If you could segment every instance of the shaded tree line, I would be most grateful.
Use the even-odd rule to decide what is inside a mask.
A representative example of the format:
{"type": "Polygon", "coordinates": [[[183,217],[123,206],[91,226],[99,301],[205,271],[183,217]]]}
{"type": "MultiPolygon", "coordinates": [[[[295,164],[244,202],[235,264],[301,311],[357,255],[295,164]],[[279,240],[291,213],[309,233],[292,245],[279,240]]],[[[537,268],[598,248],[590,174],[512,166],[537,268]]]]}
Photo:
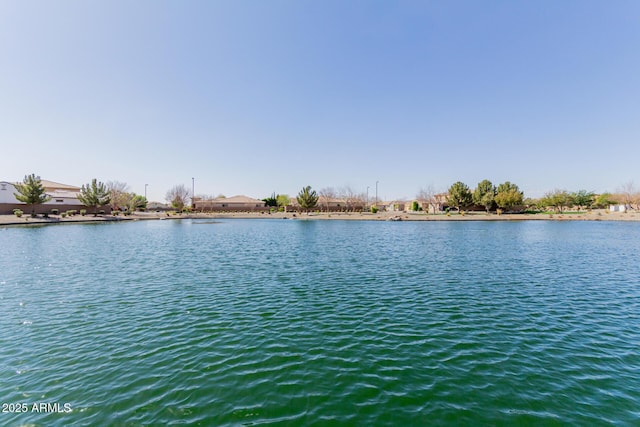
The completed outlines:
{"type": "Polygon", "coordinates": [[[510,210],[522,205],[523,201],[523,192],[519,190],[518,186],[508,181],[498,185],[497,187],[493,185],[491,181],[486,179],[478,183],[477,187],[472,191],[467,185],[460,181],[456,182],[449,187],[447,198],[447,203],[450,207],[454,207],[459,211],[475,206],[481,206],[488,212],[499,209],[510,210]]]}

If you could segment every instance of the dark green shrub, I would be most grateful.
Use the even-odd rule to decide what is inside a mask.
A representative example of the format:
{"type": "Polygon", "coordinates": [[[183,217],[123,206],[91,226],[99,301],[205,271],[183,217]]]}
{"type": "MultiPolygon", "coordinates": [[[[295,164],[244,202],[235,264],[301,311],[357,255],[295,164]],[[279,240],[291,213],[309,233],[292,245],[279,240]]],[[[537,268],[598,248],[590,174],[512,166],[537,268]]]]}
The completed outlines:
{"type": "Polygon", "coordinates": [[[62,212],[61,215],[62,218],[65,218],[67,216],[67,212],[62,212]]]}
{"type": "Polygon", "coordinates": [[[51,214],[53,215],[57,215],[59,214],[59,210],[54,208],[54,209],[51,210],[51,214]]]}
{"type": "Polygon", "coordinates": [[[373,212],[374,214],[378,212],[378,210],[377,206],[371,206],[370,210],[372,214],[373,212]]]}
{"type": "Polygon", "coordinates": [[[85,216],[87,212],[86,209],[81,209],[80,211],[80,215],[83,216],[85,216]]]}
{"type": "Polygon", "coordinates": [[[23,211],[19,209],[14,209],[13,212],[15,216],[19,218],[22,217],[23,213],[23,211]]]}

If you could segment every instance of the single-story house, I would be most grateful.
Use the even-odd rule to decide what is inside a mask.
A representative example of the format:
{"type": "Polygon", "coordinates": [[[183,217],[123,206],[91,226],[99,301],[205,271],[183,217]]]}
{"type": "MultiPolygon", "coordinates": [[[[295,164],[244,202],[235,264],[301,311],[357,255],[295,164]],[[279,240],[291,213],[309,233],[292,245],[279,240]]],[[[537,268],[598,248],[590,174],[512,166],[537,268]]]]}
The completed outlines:
{"type": "Polygon", "coordinates": [[[162,210],[168,210],[172,209],[171,205],[155,201],[152,201],[147,203],[147,211],[162,210]]]}
{"type": "Polygon", "coordinates": [[[395,212],[405,211],[409,209],[411,205],[404,201],[392,201],[390,202],[386,202],[384,203],[384,207],[386,211],[395,212]]]}
{"type": "MultiPolygon", "coordinates": [[[[439,193],[433,195],[430,200],[418,200],[419,205],[423,211],[432,213],[441,212],[445,210],[448,205],[447,201],[448,193],[439,193]]],[[[410,208],[410,204],[408,207],[410,208]]]]}
{"type": "MultiPolygon", "coordinates": [[[[350,199],[342,198],[329,198],[321,196],[318,199],[317,205],[315,209],[328,212],[346,212],[361,211],[365,209],[365,201],[357,198],[350,199]]],[[[295,202],[295,198],[293,198],[292,202],[295,202]]]]}
{"type": "Polygon", "coordinates": [[[268,210],[264,201],[252,198],[242,195],[236,195],[238,196],[218,198],[207,200],[203,200],[195,198],[193,203],[195,211],[259,211],[268,210]]]}

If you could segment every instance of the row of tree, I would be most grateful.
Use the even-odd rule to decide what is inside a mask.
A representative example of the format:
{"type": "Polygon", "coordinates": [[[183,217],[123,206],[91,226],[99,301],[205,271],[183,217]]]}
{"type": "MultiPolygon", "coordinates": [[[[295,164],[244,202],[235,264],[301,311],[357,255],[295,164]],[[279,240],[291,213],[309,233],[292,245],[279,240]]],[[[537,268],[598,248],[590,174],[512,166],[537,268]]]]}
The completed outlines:
{"type": "Polygon", "coordinates": [[[447,198],[447,203],[450,207],[454,207],[459,210],[465,209],[475,205],[484,207],[487,212],[498,208],[508,210],[513,208],[522,204],[523,200],[523,192],[519,190],[518,186],[508,181],[497,186],[494,186],[491,181],[485,179],[479,183],[474,191],[471,191],[467,185],[460,181],[456,182],[449,188],[447,198]]]}
{"type": "MultiPolygon", "coordinates": [[[[557,212],[572,208],[583,209],[604,208],[612,204],[622,204],[631,208],[640,209],[640,193],[632,183],[625,184],[617,194],[605,193],[598,195],[591,191],[583,190],[572,192],[564,190],[555,190],[547,193],[539,199],[524,199],[524,195],[517,185],[508,181],[495,187],[489,180],[482,180],[472,192],[466,184],[459,182],[454,183],[448,190],[446,197],[447,204],[459,210],[477,206],[483,207],[487,212],[498,209],[511,210],[517,207],[522,208],[542,210],[551,209],[557,212]]],[[[423,190],[418,195],[418,200],[424,200],[431,204],[439,201],[433,191],[423,190]]]]}
{"type": "MultiPolygon", "coordinates": [[[[128,191],[128,185],[115,181],[109,182],[106,184],[94,178],[90,183],[82,186],[77,197],[80,202],[85,206],[94,208],[94,215],[97,215],[99,209],[105,206],[110,205],[113,210],[122,210],[132,212],[136,210],[145,209],[147,204],[147,198],[128,191]]],[[[43,204],[51,200],[51,196],[48,195],[39,177],[33,174],[24,177],[23,182],[15,185],[17,193],[13,193],[17,200],[29,205],[31,210],[31,215],[35,217],[35,212],[36,206],[43,204]]]]}
{"type": "Polygon", "coordinates": [[[557,212],[561,212],[566,209],[575,208],[579,210],[597,208],[605,208],[610,205],[619,204],[636,209],[640,208],[640,193],[627,195],[623,193],[614,194],[608,193],[603,193],[598,195],[593,192],[582,190],[574,192],[569,192],[565,190],[555,190],[545,194],[544,196],[538,199],[529,199],[525,200],[526,207],[541,210],[551,209],[557,212]]]}
{"type": "MultiPolygon", "coordinates": [[[[567,208],[575,207],[579,209],[605,207],[616,202],[640,210],[640,193],[632,183],[625,184],[617,194],[604,193],[599,195],[585,190],[570,192],[563,190],[556,190],[546,193],[541,199],[524,199],[524,195],[517,185],[508,181],[496,186],[489,180],[485,179],[477,184],[473,191],[465,183],[458,181],[451,185],[443,199],[443,195],[434,191],[432,186],[420,191],[417,196],[417,200],[426,204],[435,212],[445,200],[448,206],[461,210],[477,206],[482,207],[488,212],[498,209],[509,210],[519,207],[542,209],[552,209],[559,212],[567,208]]],[[[110,181],[105,184],[94,179],[88,184],[82,186],[77,199],[86,206],[94,207],[96,215],[99,208],[108,205],[114,210],[133,211],[147,209],[147,198],[130,191],[127,184],[116,181],[110,181]]],[[[318,193],[307,185],[297,194],[296,201],[301,208],[307,210],[320,206],[328,210],[331,202],[338,198],[343,201],[346,210],[368,205],[368,195],[356,192],[348,186],[336,191],[333,187],[324,188],[318,193]]],[[[32,215],[35,215],[35,206],[45,203],[52,198],[46,193],[41,181],[35,174],[25,176],[22,184],[16,184],[16,199],[31,206],[32,215]]],[[[176,185],[166,193],[166,199],[175,209],[183,210],[192,194],[184,185],[176,185]]],[[[285,207],[291,204],[289,195],[273,193],[270,197],[263,199],[267,206],[285,207]]],[[[419,204],[414,202],[413,209],[419,209],[419,204]]]]}
{"type": "MultiPolygon", "coordinates": [[[[442,206],[443,200],[449,206],[461,210],[475,206],[482,207],[488,212],[499,209],[504,210],[512,210],[516,208],[523,208],[543,210],[552,209],[557,212],[561,212],[566,209],[576,207],[580,210],[595,208],[605,208],[610,205],[619,203],[640,210],[640,191],[636,190],[632,183],[626,184],[618,194],[605,193],[597,195],[593,192],[585,190],[570,192],[563,190],[555,190],[547,193],[540,199],[524,199],[524,194],[516,184],[507,181],[496,186],[489,180],[485,179],[477,184],[476,188],[472,191],[467,185],[459,181],[451,185],[443,199],[443,194],[435,192],[432,187],[421,190],[417,196],[417,200],[427,204],[435,211],[442,206]]],[[[324,201],[328,211],[328,202],[335,198],[337,194],[331,189],[324,189],[318,194],[308,186],[300,191],[296,198],[299,206],[306,210],[314,208],[324,201]]],[[[363,207],[366,203],[366,198],[349,191],[345,194],[341,194],[345,207],[354,206],[358,203],[363,207]]],[[[291,202],[287,195],[278,195],[274,193],[270,198],[264,199],[268,206],[286,206],[291,202]]],[[[412,204],[412,210],[419,210],[421,205],[417,201],[412,204]]]]}
{"type": "MultiPolygon", "coordinates": [[[[460,210],[482,207],[488,212],[499,209],[507,211],[522,208],[543,210],[550,209],[557,211],[573,207],[582,208],[601,208],[616,203],[640,209],[640,194],[631,183],[626,184],[618,194],[605,193],[600,195],[584,190],[573,192],[562,190],[555,190],[538,199],[525,199],[524,194],[516,184],[507,181],[496,186],[490,180],[486,179],[477,184],[473,191],[465,183],[458,181],[451,185],[446,193],[436,192],[432,186],[423,189],[416,195],[416,201],[412,205],[412,209],[418,210],[427,204],[429,211],[435,213],[445,205],[460,210]]],[[[369,204],[368,194],[355,191],[349,186],[340,188],[326,187],[317,192],[308,185],[300,191],[295,199],[300,207],[307,210],[318,207],[329,211],[331,203],[340,200],[345,211],[367,208],[369,204]]],[[[166,199],[175,209],[183,209],[190,197],[190,191],[183,185],[177,185],[167,192],[166,199]]],[[[283,208],[291,204],[291,199],[287,194],[273,194],[263,200],[268,207],[283,208]]],[[[200,196],[204,200],[214,197],[200,196]]],[[[220,194],[217,198],[225,197],[220,194]]]]}
{"type": "Polygon", "coordinates": [[[277,196],[274,192],[271,196],[264,199],[263,200],[268,207],[276,207],[280,209],[284,209],[291,204],[291,200],[289,196],[285,194],[277,194],[277,196]]]}

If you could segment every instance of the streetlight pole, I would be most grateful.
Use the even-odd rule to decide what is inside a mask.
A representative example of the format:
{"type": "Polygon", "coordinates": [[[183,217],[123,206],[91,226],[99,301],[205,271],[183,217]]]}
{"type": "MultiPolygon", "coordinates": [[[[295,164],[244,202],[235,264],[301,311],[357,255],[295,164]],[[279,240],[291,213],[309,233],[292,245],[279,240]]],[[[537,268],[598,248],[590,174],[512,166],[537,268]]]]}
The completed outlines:
{"type": "Polygon", "coordinates": [[[147,200],[147,190],[148,184],[145,184],[145,200],[147,200]]]}
{"type": "Polygon", "coordinates": [[[195,208],[195,199],[194,201],[195,195],[195,179],[196,178],[192,177],[192,193],[191,202],[192,208],[195,208]]]}
{"type": "Polygon", "coordinates": [[[376,208],[378,204],[378,185],[379,181],[376,181],[376,194],[375,198],[376,208]]]}

